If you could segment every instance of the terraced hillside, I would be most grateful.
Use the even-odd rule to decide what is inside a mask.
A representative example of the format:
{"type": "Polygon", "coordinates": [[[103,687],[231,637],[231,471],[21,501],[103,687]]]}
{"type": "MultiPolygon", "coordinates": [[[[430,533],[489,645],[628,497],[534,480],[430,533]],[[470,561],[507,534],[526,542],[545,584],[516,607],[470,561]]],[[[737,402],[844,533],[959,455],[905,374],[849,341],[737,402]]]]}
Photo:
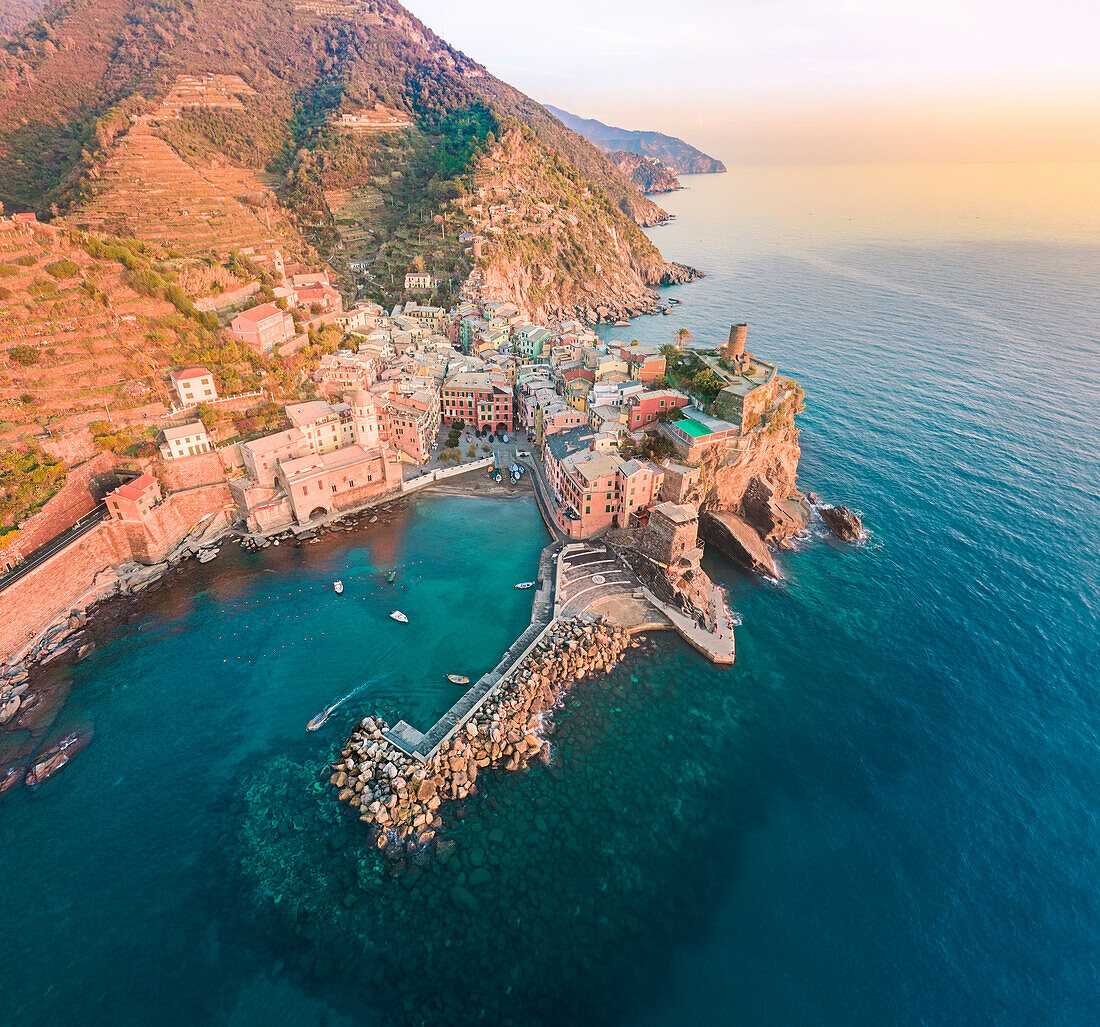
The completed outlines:
{"type": "Polygon", "coordinates": [[[141,123],[123,135],[98,170],[87,199],[72,210],[65,220],[79,228],[108,235],[131,234],[146,242],[161,245],[189,257],[213,252],[224,257],[235,251],[267,258],[276,249],[288,257],[303,252],[303,242],[279,206],[274,195],[251,170],[226,164],[197,167],[183,161],[173,148],[141,123]]]}
{"type": "Polygon", "coordinates": [[[255,359],[222,335],[181,314],[165,297],[159,271],[171,276],[170,263],[155,260],[153,251],[139,249],[140,243],[114,244],[40,225],[0,219],[0,443],[39,432],[44,425],[68,428],[108,418],[138,423],[163,411],[169,400],[165,379],[168,367],[204,362],[215,368],[223,381],[244,389],[266,380],[255,359]]]}
{"type": "Polygon", "coordinates": [[[294,229],[339,269],[353,248],[356,260],[372,260],[386,271],[375,287],[399,278],[397,265],[420,255],[450,282],[461,279],[470,262],[448,235],[450,220],[497,139],[514,130],[526,134],[528,152],[585,185],[595,198],[577,216],[596,219],[576,233],[592,251],[570,246],[559,254],[564,275],[585,283],[584,269],[598,264],[618,279],[654,284],[662,277],[660,255],[634,224],[655,224],[668,216],[621,175],[594,146],[561,124],[537,104],[440,39],[393,0],[68,0],[0,47],[0,199],[12,210],[34,209],[42,219],[61,213],[72,224],[146,240],[188,255],[250,250],[259,256],[276,246],[294,253],[294,229]],[[386,130],[357,131],[348,121],[371,111],[386,113],[386,130]]]}

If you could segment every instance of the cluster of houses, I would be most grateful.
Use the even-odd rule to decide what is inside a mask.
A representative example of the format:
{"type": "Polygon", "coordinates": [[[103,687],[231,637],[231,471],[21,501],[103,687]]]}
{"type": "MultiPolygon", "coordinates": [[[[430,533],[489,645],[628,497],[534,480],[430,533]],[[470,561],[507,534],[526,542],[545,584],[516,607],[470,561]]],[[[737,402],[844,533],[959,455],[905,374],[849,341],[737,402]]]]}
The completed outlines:
{"type": "MultiPolygon", "coordinates": [[[[578,321],[534,325],[511,303],[487,294],[477,268],[463,286],[458,304],[451,312],[410,301],[388,310],[369,302],[345,311],[332,287],[312,273],[287,266],[284,288],[319,304],[344,331],[343,348],[322,357],[313,379],[319,399],[286,406],[289,429],[239,444],[241,476],[230,483],[239,510],[254,529],[305,523],[400,486],[405,467],[430,462],[443,426],[459,424],[483,437],[523,433],[542,459],[560,526],[572,537],[586,537],[612,526],[626,527],[662,499],[679,502],[705,449],[735,443],[776,399],[777,371],[745,353],[745,326],[736,326],[726,347],[705,357],[727,382],[717,403],[703,404],[667,385],[665,359],[657,346],[606,342],[578,321]],[[627,438],[639,442],[655,431],[670,440],[674,456],[659,462],[622,456],[627,438]]],[[[213,448],[203,425],[196,421],[165,430],[161,451],[166,460],[195,456],[213,448]]],[[[182,406],[218,400],[214,379],[205,368],[189,368],[171,375],[182,406]]],[[[430,288],[430,277],[412,270],[407,277],[412,286],[430,288]]],[[[268,312],[252,322],[262,334],[268,312]]]]}

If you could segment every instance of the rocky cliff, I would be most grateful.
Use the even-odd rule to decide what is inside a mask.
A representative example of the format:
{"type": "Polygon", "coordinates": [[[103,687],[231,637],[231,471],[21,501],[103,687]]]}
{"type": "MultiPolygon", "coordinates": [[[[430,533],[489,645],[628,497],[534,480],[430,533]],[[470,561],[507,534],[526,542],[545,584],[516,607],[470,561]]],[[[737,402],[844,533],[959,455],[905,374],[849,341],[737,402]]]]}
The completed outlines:
{"type": "Polygon", "coordinates": [[[736,447],[725,453],[717,446],[707,450],[679,500],[697,506],[703,514],[710,511],[734,515],[747,525],[764,541],[773,545],[782,545],[784,540],[802,530],[808,520],[809,511],[797,484],[797,474],[800,455],[799,432],[792,418],[740,437],[736,447]]]}
{"type": "Polygon", "coordinates": [[[626,151],[612,151],[607,155],[617,169],[641,191],[645,194],[664,193],[681,189],[682,185],[673,173],[657,159],[626,151]]]}
{"type": "Polygon", "coordinates": [[[492,293],[513,300],[533,321],[574,317],[592,325],[657,310],[656,286],[689,281],[699,273],[683,265],[667,263],[637,225],[621,217],[608,199],[562,162],[532,133],[516,127],[506,132],[489,150],[479,168],[477,178],[485,183],[470,214],[481,218],[494,202],[510,204],[514,213],[499,215],[499,233],[484,251],[483,266],[486,286],[492,293]]]}

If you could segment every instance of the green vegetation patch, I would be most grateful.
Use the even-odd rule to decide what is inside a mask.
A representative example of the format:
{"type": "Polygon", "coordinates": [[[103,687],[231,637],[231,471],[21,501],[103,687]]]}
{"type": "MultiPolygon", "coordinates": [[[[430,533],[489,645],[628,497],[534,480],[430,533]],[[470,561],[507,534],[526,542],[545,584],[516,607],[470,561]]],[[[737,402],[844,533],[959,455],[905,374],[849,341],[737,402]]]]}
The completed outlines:
{"type": "Polygon", "coordinates": [[[12,449],[0,454],[0,537],[13,532],[62,487],[66,475],[66,465],[38,449],[22,451],[12,449]]]}

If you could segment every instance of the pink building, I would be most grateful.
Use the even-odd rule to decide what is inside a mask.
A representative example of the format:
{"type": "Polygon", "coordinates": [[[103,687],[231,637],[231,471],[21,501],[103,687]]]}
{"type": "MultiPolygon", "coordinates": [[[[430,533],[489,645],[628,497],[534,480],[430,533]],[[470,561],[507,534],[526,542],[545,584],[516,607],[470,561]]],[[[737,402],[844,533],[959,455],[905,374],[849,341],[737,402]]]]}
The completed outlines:
{"type": "Polygon", "coordinates": [[[240,444],[240,450],[245,471],[251,480],[259,486],[273,487],[280,460],[298,458],[306,448],[306,436],[299,428],[293,427],[281,432],[245,443],[240,444]]]}
{"type": "Polygon", "coordinates": [[[143,522],[156,505],[163,499],[159,481],[151,474],[147,472],[137,478],[118,487],[105,497],[106,504],[112,517],[118,520],[132,522],[143,522]]]}
{"type": "Polygon", "coordinates": [[[365,450],[361,445],[352,445],[330,452],[281,461],[277,478],[286,491],[294,517],[301,524],[357,504],[401,485],[402,475],[400,460],[392,450],[380,449],[365,450]]]}
{"type": "Polygon", "coordinates": [[[438,434],[440,424],[439,403],[437,396],[423,390],[410,394],[391,394],[383,417],[387,423],[387,440],[391,446],[408,457],[416,464],[425,464],[429,459],[438,434]]]}
{"type": "Polygon", "coordinates": [[[674,390],[654,390],[640,393],[632,396],[627,400],[626,407],[627,418],[626,425],[627,429],[632,432],[657,421],[659,413],[686,406],[689,401],[688,397],[674,390]]]}
{"type": "Polygon", "coordinates": [[[269,352],[273,347],[292,340],[295,335],[294,322],[290,314],[278,308],[275,303],[265,303],[246,310],[236,316],[231,323],[231,330],[236,337],[260,353],[269,352]]]}
{"type": "Polygon", "coordinates": [[[547,438],[544,453],[547,480],[557,501],[555,517],[560,527],[572,538],[589,537],[613,526],[626,527],[634,515],[652,505],[656,501],[663,473],[647,461],[625,461],[615,453],[598,452],[589,448],[593,438],[579,429],[547,438]]]}
{"type": "Polygon", "coordinates": [[[504,374],[485,372],[463,372],[447,380],[441,389],[441,416],[443,423],[449,424],[458,420],[464,421],[467,426],[480,430],[512,432],[514,428],[513,409],[513,392],[504,374]]]}
{"type": "Polygon", "coordinates": [[[321,313],[338,313],[343,311],[342,298],[337,290],[326,282],[295,289],[296,305],[311,311],[315,303],[319,308],[321,313]]]}

